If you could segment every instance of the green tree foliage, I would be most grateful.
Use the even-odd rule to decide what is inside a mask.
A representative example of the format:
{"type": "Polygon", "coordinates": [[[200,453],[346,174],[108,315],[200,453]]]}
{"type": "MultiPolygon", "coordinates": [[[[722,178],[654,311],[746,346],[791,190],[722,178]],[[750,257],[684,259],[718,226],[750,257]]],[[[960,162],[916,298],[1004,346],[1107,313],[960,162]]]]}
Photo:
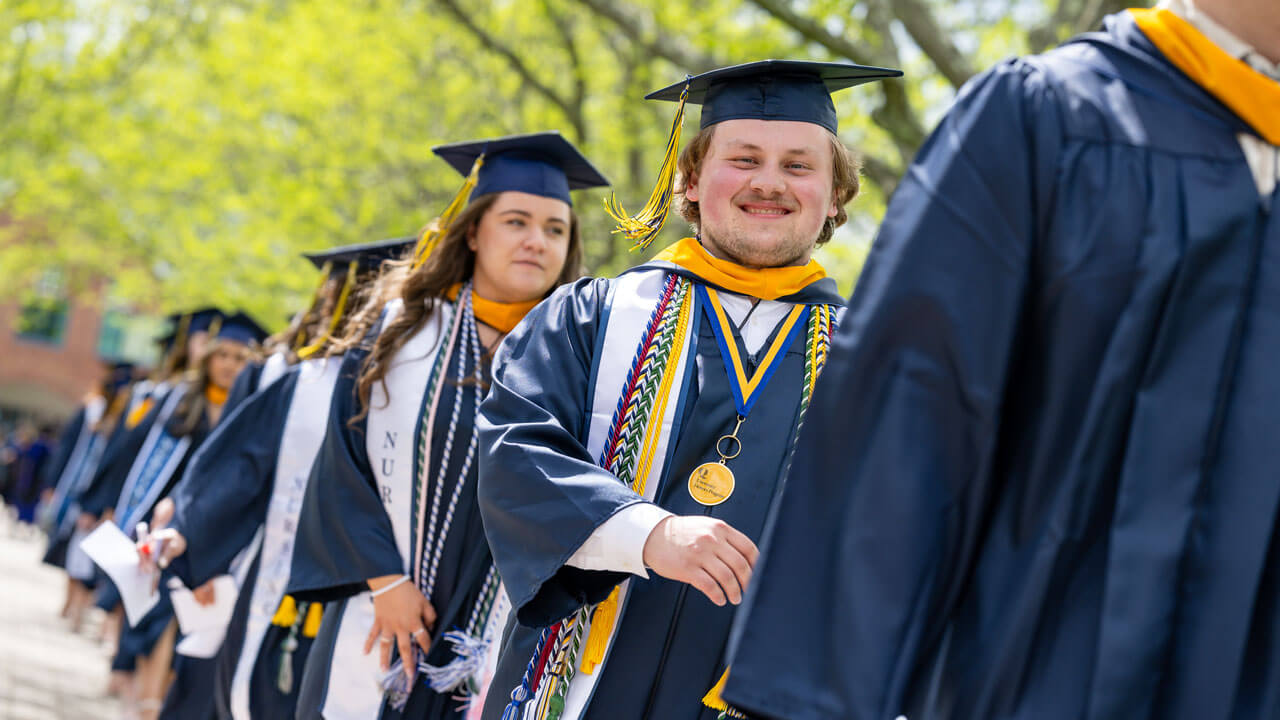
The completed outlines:
{"type": "MultiPolygon", "coordinates": [[[[429,152],[435,143],[557,128],[583,147],[612,180],[623,204],[637,209],[649,193],[674,106],[639,100],[648,91],[713,66],[771,57],[838,59],[903,68],[908,78],[839,94],[843,138],[866,156],[867,191],[854,203],[851,222],[822,254],[847,291],[861,267],[888,191],[962,82],[1000,57],[1046,47],[1123,6],[1114,0],[768,0],[669,3],[658,0],[373,0],[11,0],[0,4],[0,291],[12,297],[47,268],[58,268],[76,289],[107,277],[114,294],[156,311],[211,303],[246,308],[274,329],[304,298],[316,280],[299,251],[417,232],[453,194],[460,179],[429,152]]],[[[611,273],[639,260],[611,230],[598,192],[578,198],[592,270],[611,273]]],[[[674,215],[664,232],[673,240],[688,230],[674,215]]],[[[685,122],[686,134],[696,130],[696,110],[685,122]]]]}

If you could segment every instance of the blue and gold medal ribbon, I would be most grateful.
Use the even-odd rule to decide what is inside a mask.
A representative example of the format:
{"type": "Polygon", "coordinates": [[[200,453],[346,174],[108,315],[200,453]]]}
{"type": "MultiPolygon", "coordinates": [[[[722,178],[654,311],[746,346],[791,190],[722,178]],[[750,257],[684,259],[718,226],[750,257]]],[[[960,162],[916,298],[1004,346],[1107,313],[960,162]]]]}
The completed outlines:
{"type": "Polygon", "coordinates": [[[800,304],[793,307],[771,345],[753,374],[748,379],[743,361],[733,335],[733,328],[721,303],[717,291],[702,284],[695,284],[702,305],[705,309],[717,339],[730,383],[739,417],[745,419],[779,365],[788,348],[807,324],[803,321],[809,310],[808,305],[800,304]]]}

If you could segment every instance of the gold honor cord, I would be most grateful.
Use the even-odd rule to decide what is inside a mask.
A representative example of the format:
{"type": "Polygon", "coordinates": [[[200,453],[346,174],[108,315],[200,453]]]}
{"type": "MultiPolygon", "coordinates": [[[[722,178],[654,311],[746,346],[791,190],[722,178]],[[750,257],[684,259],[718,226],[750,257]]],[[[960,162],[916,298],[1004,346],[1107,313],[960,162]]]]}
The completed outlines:
{"type": "Polygon", "coordinates": [[[478,174],[484,163],[484,153],[476,158],[470,171],[456,194],[444,211],[430,224],[419,239],[413,251],[414,262],[413,269],[418,269],[434,250],[455,219],[468,204],[471,193],[478,181],[478,174]]]}
{"type": "Polygon", "coordinates": [[[662,165],[659,172],[657,182],[644,208],[634,216],[629,215],[613,193],[605,201],[606,212],[618,223],[614,233],[620,233],[633,242],[632,251],[646,249],[658,235],[665,222],[673,197],[673,186],[676,173],[684,110],[689,90],[689,84],[687,79],[685,86],[681,93],[678,106],[669,136],[662,165]]]}
{"type": "Polygon", "coordinates": [[[321,269],[321,278],[313,294],[313,298],[308,308],[303,314],[299,322],[301,326],[293,344],[295,351],[305,346],[306,342],[306,323],[312,314],[318,311],[323,291],[329,279],[333,265],[332,261],[326,261],[321,269]]]}
{"type": "Polygon", "coordinates": [[[358,272],[359,260],[352,260],[349,264],[345,281],[329,323],[328,329],[322,336],[309,345],[296,351],[300,359],[306,359],[318,352],[332,336],[343,317],[350,294],[355,284],[358,272]]]}
{"type": "Polygon", "coordinates": [[[793,307],[756,370],[748,378],[733,334],[733,330],[715,289],[698,284],[697,289],[716,336],[735,401],[737,416],[734,429],[717,440],[715,448],[720,460],[701,464],[693,470],[688,479],[688,491],[695,501],[705,506],[720,505],[732,495],[736,486],[736,478],[727,463],[741,454],[742,444],[737,433],[784,357],[787,349],[805,325],[802,321],[807,309],[807,305],[799,304],[793,307]]]}

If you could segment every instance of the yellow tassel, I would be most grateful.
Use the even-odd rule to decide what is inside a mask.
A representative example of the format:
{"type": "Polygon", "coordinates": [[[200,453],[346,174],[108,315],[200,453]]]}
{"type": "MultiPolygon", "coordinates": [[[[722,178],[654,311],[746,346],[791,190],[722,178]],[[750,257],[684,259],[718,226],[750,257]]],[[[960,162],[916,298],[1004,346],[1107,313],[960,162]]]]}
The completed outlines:
{"type": "Polygon", "coordinates": [[[182,316],[175,334],[174,349],[181,348],[185,348],[188,338],[190,325],[192,321],[192,315],[188,313],[182,316]]]}
{"type": "Polygon", "coordinates": [[[309,638],[314,638],[318,634],[323,614],[323,604],[316,602],[312,602],[308,607],[307,613],[303,629],[303,636],[309,638]]]}
{"type": "Polygon", "coordinates": [[[319,351],[332,336],[343,316],[349,296],[355,284],[358,272],[358,261],[352,260],[349,264],[347,275],[331,318],[328,328],[324,334],[314,342],[305,347],[298,349],[297,354],[301,359],[305,359],[319,351]]]}
{"type": "Polygon", "coordinates": [[[483,153],[475,161],[469,173],[453,199],[445,209],[427,228],[419,239],[413,252],[415,271],[428,258],[457,216],[465,208],[478,181],[478,175],[484,161],[483,153]]]}
{"type": "Polygon", "coordinates": [[[681,94],[657,182],[644,208],[634,216],[630,216],[612,193],[605,203],[605,208],[618,224],[616,230],[634,243],[632,250],[645,250],[658,235],[665,222],[673,196],[673,185],[677,169],[677,163],[684,111],[689,88],[687,83],[681,94]]]}
{"type": "Polygon", "coordinates": [[[223,322],[221,317],[214,317],[207,331],[207,337],[211,340],[216,339],[221,329],[223,322]]]}
{"type": "Polygon", "coordinates": [[[295,339],[294,346],[295,350],[305,346],[306,342],[305,320],[313,313],[317,311],[325,287],[332,271],[332,261],[326,261],[321,270],[321,276],[320,281],[313,293],[312,301],[303,315],[303,321],[304,327],[300,329],[295,339]]]}
{"type": "Polygon", "coordinates": [[[602,602],[598,604],[593,614],[586,645],[583,651],[581,663],[581,672],[587,675],[593,675],[597,666],[603,662],[604,658],[617,616],[619,603],[619,588],[615,587],[611,594],[602,602]]]}
{"type": "Polygon", "coordinates": [[[706,694],[702,699],[703,705],[711,709],[723,712],[727,711],[729,708],[728,704],[722,699],[722,693],[726,684],[729,673],[729,668],[726,668],[718,681],[706,694]]]}
{"type": "Polygon", "coordinates": [[[283,627],[292,627],[297,620],[298,614],[296,602],[292,596],[285,595],[277,611],[271,621],[273,625],[283,627]]]}
{"type": "Polygon", "coordinates": [[[125,424],[126,429],[133,429],[143,420],[154,405],[154,400],[148,396],[127,416],[125,424]]]}

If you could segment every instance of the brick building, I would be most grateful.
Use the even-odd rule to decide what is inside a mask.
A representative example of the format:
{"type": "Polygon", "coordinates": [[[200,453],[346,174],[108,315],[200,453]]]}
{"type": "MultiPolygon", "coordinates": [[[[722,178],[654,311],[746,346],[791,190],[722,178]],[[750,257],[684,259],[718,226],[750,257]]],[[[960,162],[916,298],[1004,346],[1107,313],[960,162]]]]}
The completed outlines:
{"type": "Polygon", "coordinates": [[[0,426],[9,425],[20,419],[33,419],[40,422],[64,420],[74,412],[86,394],[101,376],[104,362],[125,359],[146,364],[154,363],[154,348],[150,340],[157,334],[158,320],[135,316],[127,308],[110,306],[104,310],[100,292],[81,299],[68,297],[60,290],[56,277],[51,276],[21,301],[0,302],[0,426]]]}

